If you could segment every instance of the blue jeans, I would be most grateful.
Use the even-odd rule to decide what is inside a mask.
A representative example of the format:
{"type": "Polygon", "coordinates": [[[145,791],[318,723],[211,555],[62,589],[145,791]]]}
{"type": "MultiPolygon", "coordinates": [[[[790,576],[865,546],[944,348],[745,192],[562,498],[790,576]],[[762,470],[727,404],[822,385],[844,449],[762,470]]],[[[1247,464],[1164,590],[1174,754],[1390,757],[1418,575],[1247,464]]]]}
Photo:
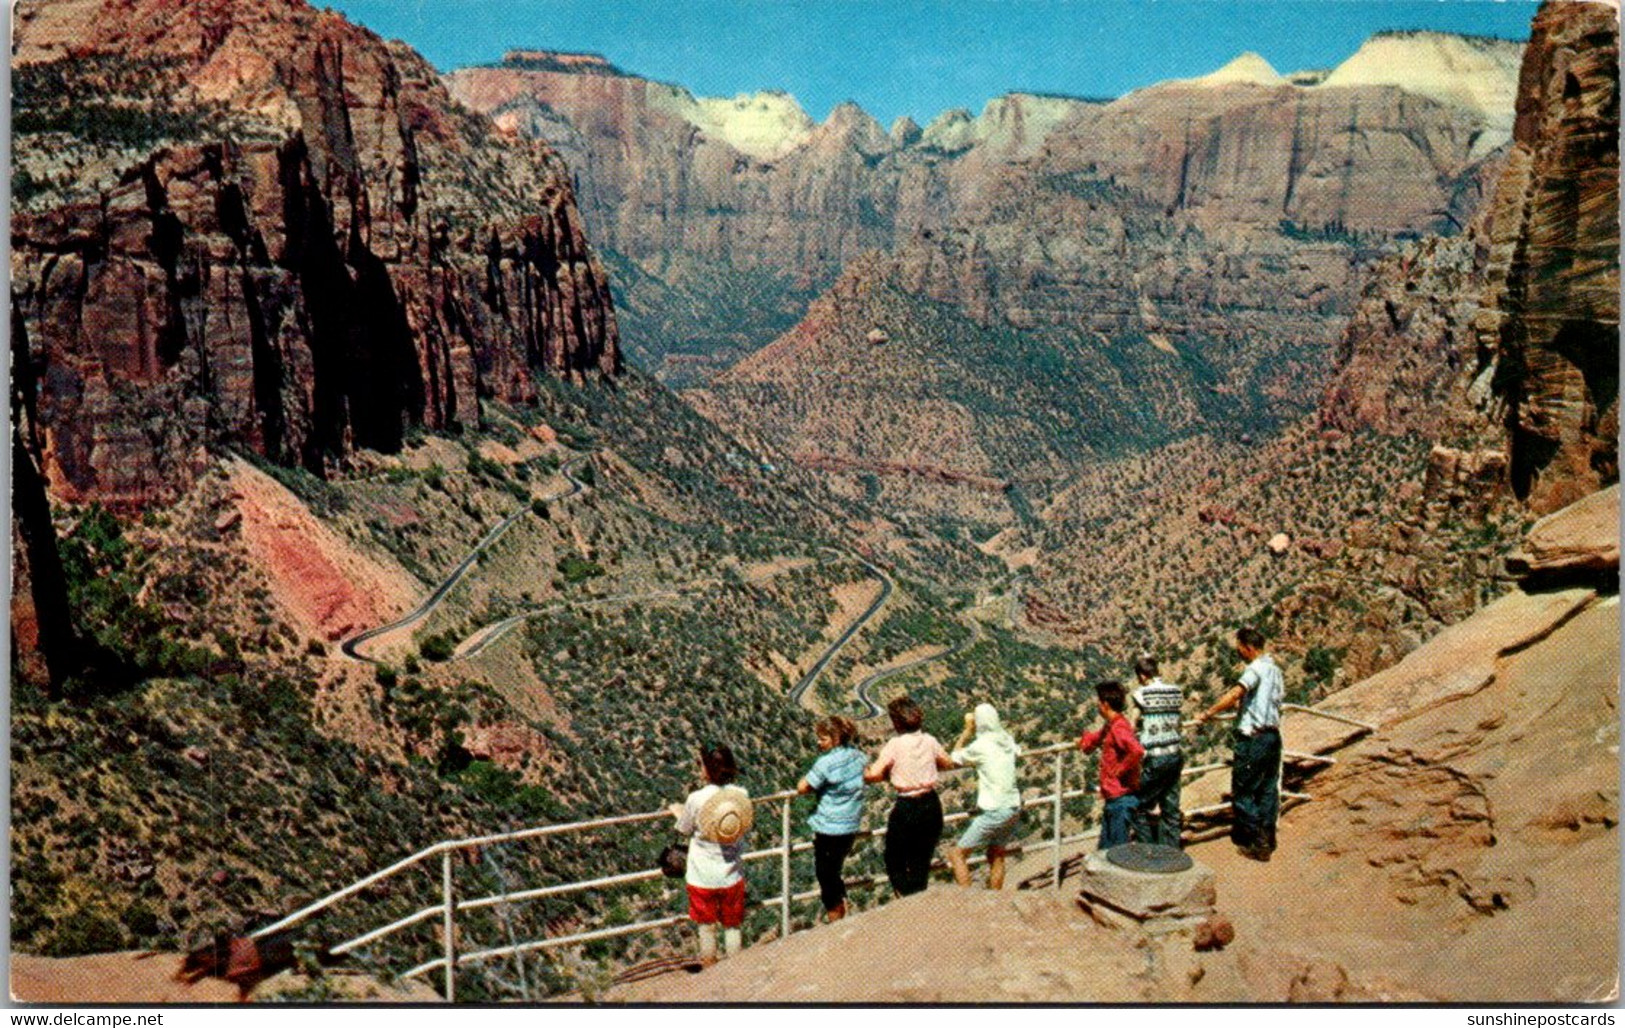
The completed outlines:
{"type": "Polygon", "coordinates": [[[1138,806],[1135,796],[1131,794],[1106,801],[1104,809],[1100,836],[1098,842],[1098,848],[1104,850],[1128,842],[1131,821],[1138,806]]]}
{"type": "Polygon", "coordinates": [[[1232,797],[1234,814],[1231,835],[1236,846],[1274,849],[1279,801],[1279,778],[1282,756],[1281,737],[1278,730],[1261,730],[1249,737],[1236,733],[1233,738],[1232,797]]]}
{"type": "Polygon", "coordinates": [[[1182,754],[1176,753],[1168,756],[1146,757],[1141,768],[1140,786],[1136,793],[1138,804],[1132,823],[1133,834],[1138,841],[1179,848],[1181,844],[1182,814],[1180,809],[1181,781],[1184,759],[1182,754]],[[1152,811],[1158,812],[1153,820],[1152,811]]]}

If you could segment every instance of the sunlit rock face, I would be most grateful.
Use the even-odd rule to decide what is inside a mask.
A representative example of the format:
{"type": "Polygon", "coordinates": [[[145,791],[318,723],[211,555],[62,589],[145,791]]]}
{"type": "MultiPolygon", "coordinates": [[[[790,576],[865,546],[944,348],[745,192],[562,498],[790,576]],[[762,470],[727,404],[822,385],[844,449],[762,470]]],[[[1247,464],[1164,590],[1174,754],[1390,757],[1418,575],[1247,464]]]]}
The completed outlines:
{"type": "Polygon", "coordinates": [[[534,374],[612,374],[619,368],[619,343],[605,275],[587,242],[564,163],[539,144],[506,139],[452,103],[431,67],[414,53],[307,5],[108,3],[25,5],[19,10],[14,64],[19,93],[18,167],[36,183],[13,221],[13,295],[38,391],[34,399],[46,475],[56,496],[131,507],[174,496],[206,462],[207,447],[228,443],[319,472],[355,447],[396,450],[409,426],[476,425],[479,395],[523,403],[534,397],[534,374]]]}

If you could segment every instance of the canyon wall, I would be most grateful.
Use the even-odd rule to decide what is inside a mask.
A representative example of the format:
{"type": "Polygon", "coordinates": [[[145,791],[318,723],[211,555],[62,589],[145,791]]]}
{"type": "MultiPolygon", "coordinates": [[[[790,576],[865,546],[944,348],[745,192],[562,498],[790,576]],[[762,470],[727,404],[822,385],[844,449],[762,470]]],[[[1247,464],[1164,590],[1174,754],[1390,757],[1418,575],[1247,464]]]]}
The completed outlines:
{"type": "Polygon", "coordinates": [[[13,221],[13,295],[34,379],[43,471],[57,497],[133,508],[174,496],[205,465],[209,446],[236,446],[319,473],[357,447],[394,451],[410,427],[476,426],[480,396],[521,404],[535,398],[534,375],[615,374],[620,365],[618,334],[605,274],[587,242],[565,165],[539,144],[507,140],[451,102],[430,66],[413,52],[294,0],[265,5],[108,0],[103,3],[24,4],[18,13],[14,69],[18,111],[17,166],[30,185],[13,221]]]}
{"type": "Polygon", "coordinates": [[[1501,424],[1508,453],[1511,486],[1535,514],[1552,512],[1618,478],[1619,210],[1619,15],[1616,5],[1549,2],[1536,16],[1519,86],[1515,141],[1495,195],[1486,283],[1473,329],[1488,390],[1479,394],[1480,411],[1501,424]]]}

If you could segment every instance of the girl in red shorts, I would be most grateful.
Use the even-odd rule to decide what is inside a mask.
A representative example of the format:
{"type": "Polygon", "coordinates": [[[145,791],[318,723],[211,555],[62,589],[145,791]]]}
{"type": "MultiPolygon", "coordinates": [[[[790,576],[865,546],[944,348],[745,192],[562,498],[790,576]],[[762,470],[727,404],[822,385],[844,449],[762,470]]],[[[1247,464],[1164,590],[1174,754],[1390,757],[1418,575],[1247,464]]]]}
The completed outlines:
{"type": "Polygon", "coordinates": [[[735,759],[727,746],[706,747],[699,760],[707,785],[689,794],[685,802],[668,808],[677,819],[677,832],[692,836],[688,848],[686,878],[690,917],[698,927],[700,960],[707,965],[717,962],[716,924],[723,925],[726,955],[734,955],[741,947],[741,930],[745,907],[745,884],[742,866],[745,835],[751,823],[751,805],[745,790],[731,784],[738,775],[735,759]]]}

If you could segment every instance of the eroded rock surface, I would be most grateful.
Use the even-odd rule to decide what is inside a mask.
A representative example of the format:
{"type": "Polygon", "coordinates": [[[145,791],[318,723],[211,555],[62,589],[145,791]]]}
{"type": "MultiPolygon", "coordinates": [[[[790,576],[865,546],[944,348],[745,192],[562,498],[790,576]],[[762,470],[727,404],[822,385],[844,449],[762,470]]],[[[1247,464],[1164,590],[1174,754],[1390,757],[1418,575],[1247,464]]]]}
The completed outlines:
{"type": "Polygon", "coordinates": [[[1619,487],[1616,483],[1542,519],[1533,526],[1519,551],[1507,560],[1510,570],[1538,583],[1559,581],[1579,576],[1617,574],[1619,566],[1619,487]]]}
{"type": "Polygon", "coordinates": [[[101,3],[25,4],[19,9],[14,64],[19,103],[18,163],[32,184],[13,223],[13,295],[38,387],[38,427],[53,495],[131,508],[174,497],[204,467],[208,446],[233,445],[318,472],[356,447],[397,450],[409,426],[477,425],[480,395],[520,404],[534,398],[533,374],[615,373],[619,366],[618,338],[605,275],[587,243],[563,162],[540,145],[500,140],[488,124],[455,107],[430,66],[413,52],[295,0],[268,5],[109,0],[101,3]]]}
{"type": "Polygon", "coordinates": [[[1618,161],[1619,103],[1617,6],[1600,3],[1548,3],[1537,13],[1520,82],[1514,143],[1492,204],[1490,258],[1480,312],[1472,324],[1490,381],[1488,414],[1503,420],[1510,445],[1512,486],[1537,514],[1555,510],[1617,478],[1619,295],[1618,161]]]}

